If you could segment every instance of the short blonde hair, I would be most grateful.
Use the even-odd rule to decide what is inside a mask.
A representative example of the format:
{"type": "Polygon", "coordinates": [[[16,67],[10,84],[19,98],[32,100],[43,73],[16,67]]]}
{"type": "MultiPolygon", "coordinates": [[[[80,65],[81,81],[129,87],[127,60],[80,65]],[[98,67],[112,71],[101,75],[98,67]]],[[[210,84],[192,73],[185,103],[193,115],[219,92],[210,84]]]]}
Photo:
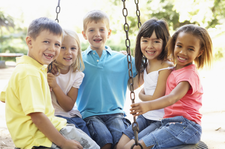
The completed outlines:
{"type": "MultiPolygon", "coordinates": [[[[80,40],[76,32],[68,29],[63,29],[63,38],[67,36],[68,36],[72,38],[76,41],[78,48],[78,53],[76,61],[72,63],[71,67],[73,68],[73,72],[77,71],[75,70],[82,71],[83,71],[85,67],[82,59],[82,52],[81,47],[80,40]]],[[[56,60],[52,63],[57,67],[59,74],[60,72],[60,66],[61,68],[60,64],[58,64],[56,60]]]]}
{"type": "Polygon", "coordinates": [[[208,33],[207,30],[202,27],[196,25],[190,24],[188,24],[181,27],[174,33],[172,37],[169,41],[167,46],[168,48],[168,55],[172,57],[173,61],[175,59],[174,50],[176,41],[178,36],[180,32],[188,33],[192,34],[192,35],[197,37],[200,41],[200,50],[203,50],[203,53],[198,57],[196,57],[196,59],[194,61],[197,66],[197,68],[202,68],[206,65],[211,66],[212,60],[213,60],[212,47],[212,42],[211,38],[208,33]]]}
{"type": "Polygon", "coordinates": [[[87,24],[93,21],[97,22],[102,21],[106,24],[107,29],[110,29],[110,25],[109,16],[108,18],[107,14],[100,10],[93,10],[89,12],[84,16],[83,21],[83,31],[86,31],[87,27],[87,24]]]}

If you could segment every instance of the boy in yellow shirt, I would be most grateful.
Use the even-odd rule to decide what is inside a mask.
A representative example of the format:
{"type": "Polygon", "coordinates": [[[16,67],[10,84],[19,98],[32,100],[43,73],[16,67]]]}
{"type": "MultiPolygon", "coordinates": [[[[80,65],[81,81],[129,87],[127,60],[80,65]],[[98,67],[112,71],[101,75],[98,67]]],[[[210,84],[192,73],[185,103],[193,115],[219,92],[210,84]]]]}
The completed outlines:
{"type": "Polygon", "coordinates": [[[50,92],[47,80],[47,71],[46,66],[52,62],[58,55],[60,51],[60,47],[62,39],[62,29],[59,24],[52,20],[43,17],[32,21],[28,29],[28,35],[26,38],[26,43],[29,49],[27,55],[20,58],[7,86],[6,90],[1,93],[1,101],[6,102],[6,122],[13,141],[18,149],[19,148],[31,149],[33,147],[49,147],[57,149],[60,148],[79,148],[77,149],[87,148],[98,149],[99,147],[90,137],[80,130],[71,125],[67,124],[65,119],[59,118],[54,116],[54,109],[52,105],[50,92]]]}

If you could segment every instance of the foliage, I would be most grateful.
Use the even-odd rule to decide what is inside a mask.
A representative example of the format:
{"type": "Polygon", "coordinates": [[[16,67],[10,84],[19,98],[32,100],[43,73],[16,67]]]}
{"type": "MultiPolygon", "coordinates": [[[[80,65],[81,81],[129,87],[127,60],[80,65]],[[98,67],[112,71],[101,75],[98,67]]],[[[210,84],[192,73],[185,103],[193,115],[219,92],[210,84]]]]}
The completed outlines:
{"type": "MultiPolygon", "coordinates": [[[[212,36],[214,44],[214,55],[216,59],[221,58],[225,56],[225,44],[223,41],[225,34],[225,15],[225,0],[136,0],[139,4],[140,15],[140,19],[142,23],[149,19],[153,17],[160,19],[165,19],[168,23],[170,30],[171,34],[179,27],[185,24],[197,24],[209,30],[212,36]]],[[[20,26],[23,23],[14,23],[15,19],[4,12],[0,10],[0,52],[18,52],[26,54],[27,49],[25,44],[26,28],[20,26]]],[[[122,15],[123,3],[121,0],[110,0],[104,2],[105,6],[109,6],[110,4],[110,10],[108,7],[104,7],[103,10],[109,15],[111,24],[112,31],[112,35],[107,43],[112,49],[117,51],[126,50],[125,41],[126,36],[124,29],[124,16],[122,15]]],[[[126,1],[126,7],[128,11],[127,22],[129,25],[129,37],[131,45],[130,44],[131,53],[134,53],[135,39],[138,32],[138,26],[137,21],[135,1],[126,1]]],[[[88,46],[88,42],[82,42],[82,50],[85,50],[88,46]]],[[[18,21],[23,22],[22,17],[21,20],[15,20],[18,21]]],[[[77,32],[77,28],[75,27],[75,28],[77,32]]]]}
{"type": "MultiPolygon", "coordinates": [[[[0,49],[0,53],[21,53],[25,54],[27,53],[25,41],[26,31],[26,29],[22,29],[21,27],[15,26],[14,19],[14,18],[1,11],[0,12],[0,49]]],[[[1,60],[14,60],[15,62],[15,58],[1,58],[1,60]]]]}

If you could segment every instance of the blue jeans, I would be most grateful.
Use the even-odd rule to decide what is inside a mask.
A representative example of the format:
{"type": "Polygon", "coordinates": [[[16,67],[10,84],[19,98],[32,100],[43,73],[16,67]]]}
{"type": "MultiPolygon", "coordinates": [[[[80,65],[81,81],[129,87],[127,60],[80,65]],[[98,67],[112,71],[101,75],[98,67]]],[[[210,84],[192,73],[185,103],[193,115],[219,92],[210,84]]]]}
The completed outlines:
{"type": "MultiPolygon", "coordinates": [[[[139,129],[138,138],[140,139],[145,136],[152,132],[153,131],[157,128],[159,128],[161,125],[161,121],[157,121],[151,120],[146,119],[143,115],[141,115],[137,117],[136,121],[138,124],[139,129]]],[[[134,139],[134,133],[132,129],[132,125],[130,125],[127,129],[122,132],[131,139],[134,139]]]]}
{"type": "Polygon", "coordinates": [[[89,137],[90,135],[89,131],[86,125],[86,122],[81,118],[77,116],[78,117],[74,117],[70,118],[58,115],[55,116],[60,117],[66,119],[68,124],[73,124],[78,128],[85,132],[89,137]]]}
{"type": "Polygon", "coordinates": [[[125,119],[123,114],[110,114],[108,115],[99,115],[88,117],[84,119],[86,121],[87,125],[88,128],[92,138],[101,148],[105,145],[109,143],[110,145],[111,143],[113,148],[118,142],[122,135],[122,131],[127,128],[130,124],[129,120],[125,119]]]}
{"type": "Polygon", "coordinates": [[[172,147],[185,144],[195,144],[199,142],[201,137],[202,129],[200,125],[181,116],[177,116],[177,117],[163,119],[162,122],[162,126],[154,131],[148,135],[142,138],[141,138],[144,142],[147,147],[154,145],[152,149],[156,149],[172,147]]]}

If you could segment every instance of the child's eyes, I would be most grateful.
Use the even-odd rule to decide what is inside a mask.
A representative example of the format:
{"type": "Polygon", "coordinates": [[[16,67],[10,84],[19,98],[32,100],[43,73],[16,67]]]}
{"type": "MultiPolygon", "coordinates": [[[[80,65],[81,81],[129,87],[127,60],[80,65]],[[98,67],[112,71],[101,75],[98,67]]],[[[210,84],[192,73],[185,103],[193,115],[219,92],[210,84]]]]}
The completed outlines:
{"type": "Polygon", "coordinates": [[[156,43],[160,43],[160,41],[156,40],[157,41],[153,41],[156,43]]]}
{"type": "Polygon", "coordinates": [[[176,46],[180,48],[183,46],[177,45],[176,46]]]}
{"type": "Polygon", "coordinates": [[[73,48],[70,49],[74,51],[78,48],[73,47],[73,48]]]}
{"type": "Polygon", "coordinates": [[[61,49],[65,49],[66,48],[62,46],[61,49]]]}
{"type": "Polygon", "coordinates": [[[60,44],[56,43],[55,45],[58,47],[60,47],[60,44]]]}
{"type": "Polygon", "coordinates": [[[187,50],[193,51],[195,50],[190,48],[187,50]]]}
{"type": "Polygon", "coordinates": [[[100,31],[104,31],[104,29],[100,29],[100,31]]]}
{"type": "Polygon", "coordinates": [[[143,39],[142,42],[148,42],[148,41],[143,39]]]}
{"type": "Polygon", "coordinates": [[[51,43],[48,41],[44,41],[44,43],[51,43]]]}

